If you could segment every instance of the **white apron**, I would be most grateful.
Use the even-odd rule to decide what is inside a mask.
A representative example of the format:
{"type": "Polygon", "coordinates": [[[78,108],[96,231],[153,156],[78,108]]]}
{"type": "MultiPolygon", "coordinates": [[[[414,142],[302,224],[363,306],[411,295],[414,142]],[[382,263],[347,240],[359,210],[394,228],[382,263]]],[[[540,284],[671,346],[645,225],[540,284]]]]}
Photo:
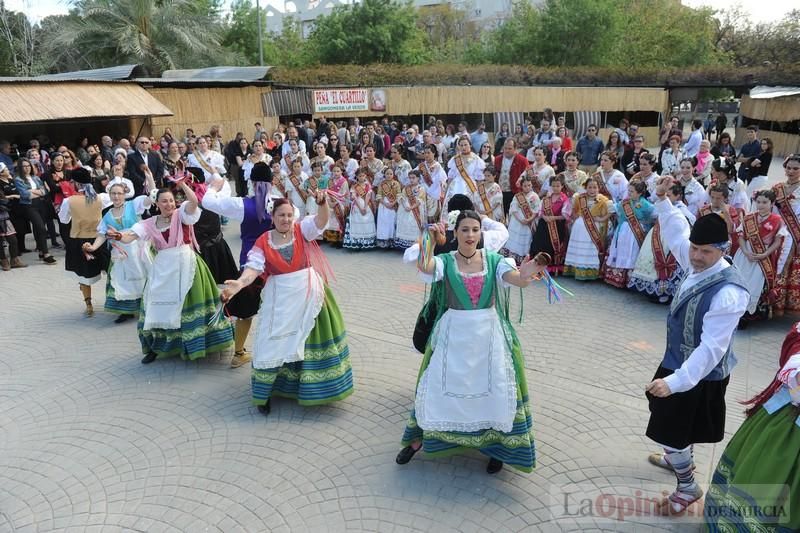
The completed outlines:
{"type": "Polygon", "coordinates": [[[277,275],[270,275],[261,294],[262,303],[258,313],[258,324],[254,344],[253,368],[266,369],[279,367],[285,363],[303,360],[305,342],[314,326],[316,318],[321,310],[325,298],[324,286],[320,277],[311,267],[295,272],[277,275]]]}
{"type": "Polygon", "coordinates": [[[128,244],[116,243],[121,245],[128,256],[122,254],[112,247],[111,259],[113,264],[111,271],[110,282],[114,290],[115,299],[120,301],[127,300],[135,300],[142,297],[148,274],[150,259],[144,246],[138,240],[128,244]]]}
{"type": "Polygon", "coordinates": [[[512,429],[517,404],[515,372],[510,352],[506,348],[505,336],[495,308],[475,310],[447,310],[440,319],[433,333],[432,342],[434,349],[429,364],[419,383],[415,403],[415,414],[418,424],[423,430],[468,432],[491,429],[509,433],[512,429]]]}
{"type": "Polygon", "coordinates": [[[196,267],[196,257],[190,245],[183,244],[177,247],[160,250],[154,259],[152,269],[144,293],[143,298],[145,317],[143,329],[179,329],[181,324],[182,307],[186,296],[193,283],[196,267]]]}

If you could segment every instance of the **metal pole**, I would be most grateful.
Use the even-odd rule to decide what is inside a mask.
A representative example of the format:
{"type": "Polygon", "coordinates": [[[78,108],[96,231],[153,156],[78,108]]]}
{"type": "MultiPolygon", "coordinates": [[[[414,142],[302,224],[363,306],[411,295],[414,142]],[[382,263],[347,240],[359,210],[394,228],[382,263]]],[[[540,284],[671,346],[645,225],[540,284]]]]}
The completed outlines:
{"type": "Polygon", "coordinates": [[[259,0],[256,0],[257,24],[258,37],[259,59],[259,66],[264,66],[263,58],[262,25],[260,6],[259,0]]]}

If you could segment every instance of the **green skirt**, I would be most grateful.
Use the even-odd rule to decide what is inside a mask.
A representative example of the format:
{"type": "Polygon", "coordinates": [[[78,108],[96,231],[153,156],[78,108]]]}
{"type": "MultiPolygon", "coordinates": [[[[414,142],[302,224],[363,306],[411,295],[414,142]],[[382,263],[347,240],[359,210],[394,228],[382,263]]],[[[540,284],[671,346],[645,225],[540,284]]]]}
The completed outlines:
{"type": "Polygon", "coordinates": [[[296,399],[298,404],[306,406],[326,404],[346,398],[353,392],[353,380],[345,328],[341,313],[329,287],[325,286],[325,296],[322,308],[308,337],[305,342],[304,360],[285,364],[271,369],[252,369],[251,377],[252,401],[253,405],[264,405],[274,396],[296,399]]]}
{"type": "Polygon", "coordinates": [[[138,314],[141,303],[141,298],[133,300],[117,300],[115,297],[115,292],[111,283],[111,279],[113,266],[113,261],[110,261],[107,273],[105,292],[106,296],[104,307],[106,311],[116,314],[127,314],[134,315],[138,314]]]}
{"type": "Polygon", "coordinates": [[[763,407],[744,422],[727,446],[712,477],[712,483],[706,496],[704,514],[708,530],[714,532],[800,532],[800,428],[795,422],[799,413],[798,408],[789,404],[770,415],[763,407]]]}
{"type": "Polygon", "coordinates": [[[192,285],[185,298],[181,314],[181,327],[177,329],[159,329],[143,330],[144,322],[144,304],[140,308],[138,327],[138,333],[143,353],[156,352],[159,358],[178,356],[186,360],[195,360],[226,349],[233,344],[233,325],[224,318],[209,326],[209,321],[216,311],[219,300],[219,292],[212,275],[206,264],[199,255],[195,255],[197,264],[192,285]]]}
{"type": "Polygon", "coordinates": [[[570,265],[565,265],[563,273],[564,276],[574,277],[576,280],[587,281],[596,280],[601,278],[600,268],[587,268],[577,267],[570,265]]]}
{"type": "MultiPolygon", "coordinates": [[[[414,442],[421,442],[423,451],[432,456],[445,456],[462,452],[467,449],[475,449],[487,456],[498,460],[523,472],[531,472],[536,464],[535,444],[532,418],[520,344],[515,340],[512,346],[512,359],[515,371],[517,398],[517,405],[512,430],[508,433],[490,429],[471,432],[443,431],[426,431],[418,426],[414,408],[411,412],[401,442],[401,446],[407,446],[414,442]]],[[[431,362],[432,350],[429,343],[425,353],[416,385],[431,362]]]]}

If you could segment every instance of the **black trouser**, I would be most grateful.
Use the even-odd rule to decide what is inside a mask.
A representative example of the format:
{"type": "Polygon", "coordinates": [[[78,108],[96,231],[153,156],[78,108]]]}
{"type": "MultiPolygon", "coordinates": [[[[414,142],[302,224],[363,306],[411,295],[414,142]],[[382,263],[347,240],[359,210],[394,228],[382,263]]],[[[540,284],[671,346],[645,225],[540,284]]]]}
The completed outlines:
{"type": "Polygon", "coordinates": [[[32,228],[37,247],[40,253],[44,254],[48,253],[47,239],[48,235],[43,217],[43,213],[49,213],[47,202],[41,199],[34,199],[30,205],[20,205],[20,212],[23,219],[30,223],[32,228]]]}
{"type": "Polygon", "coordinates": [[[508,217],[511,203],[514,197],[515,193],[508,191],[503,191],[503,203],[504,213],[506,217],[508,217]]]}

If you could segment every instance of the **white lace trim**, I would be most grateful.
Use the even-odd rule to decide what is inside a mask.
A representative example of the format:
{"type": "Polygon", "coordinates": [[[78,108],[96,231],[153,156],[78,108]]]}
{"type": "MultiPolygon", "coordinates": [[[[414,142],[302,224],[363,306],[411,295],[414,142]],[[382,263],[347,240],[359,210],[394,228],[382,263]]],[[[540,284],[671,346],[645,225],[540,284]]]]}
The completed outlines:
{"type": "Polygon", "coordinates": [[[456,271],[461,277],[466,278],[471,278],[485,276],[488,271],[488,265],[487,256],[485,250],[481,252],[482,258],[482,270],[478,272],[472,273],[466,273],[462,272],[458,269],[458,265],[457,260],[454,256],[459,252],[455,251],[451,251],[450,253],[454,258],[456,271]]]}
{"type": "Polygon", "coordinates": [[[273,240],[273,234],[271,230],[268,234],[269,237],[268,243],[271,248],[276,250],[280,250],[288,247],[293,245],[295,240],[294,236],[294,232],[292,228],[292,236],[291,240],[285,243],[280,245],[276,244],[273,240]]]}

